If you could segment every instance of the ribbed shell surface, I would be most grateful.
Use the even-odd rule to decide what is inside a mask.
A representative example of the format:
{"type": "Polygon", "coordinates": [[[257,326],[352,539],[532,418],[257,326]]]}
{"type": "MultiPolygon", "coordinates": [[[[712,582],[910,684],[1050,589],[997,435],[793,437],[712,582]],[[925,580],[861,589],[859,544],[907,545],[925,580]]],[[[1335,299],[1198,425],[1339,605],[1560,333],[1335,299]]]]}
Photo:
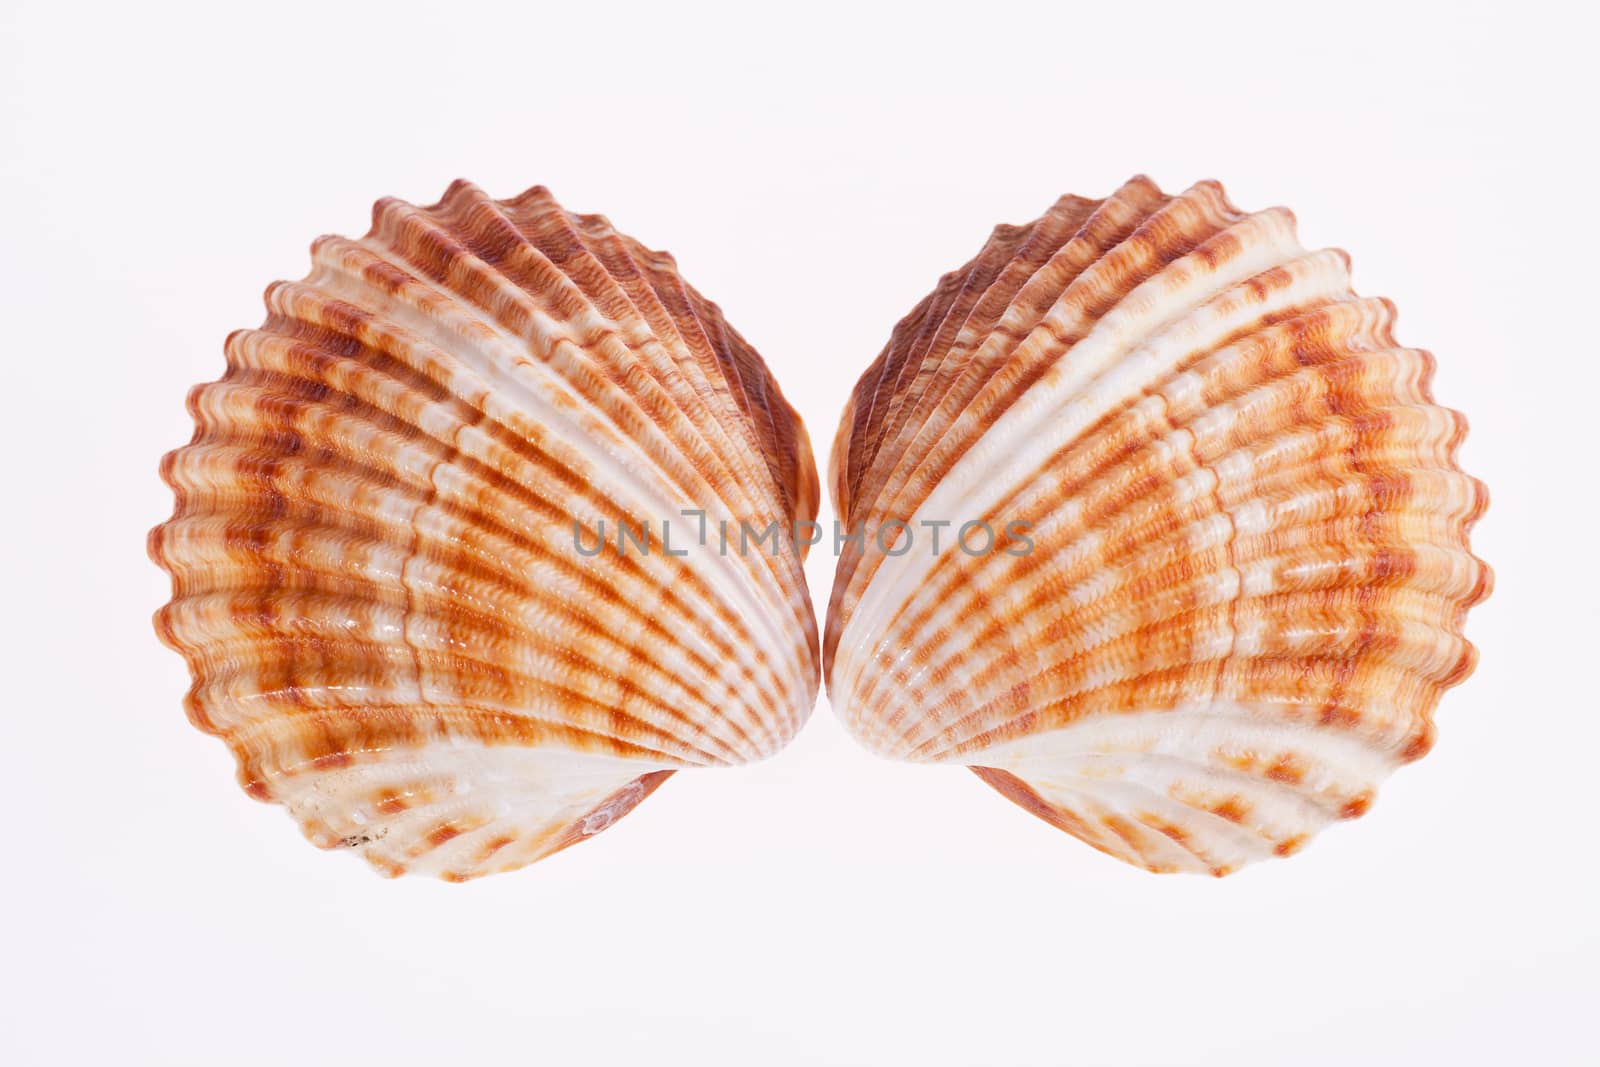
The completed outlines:
{"type": "Polygon", "coordinates": [[[847,403],[830,461],[830,492],[849,539],[838,563],[824,645],[824,668],[834,709],[863,744],[888,758],[967,765],[1007,797],[1095,847],[1147,869],[1225,873],[1260,857],[1291,854],[1330,821],[1362,814],[1389,770],[1428,751],[1439,694],[1471,673],[1476,654],[1461,632],[1467,609],[1489,593],[1491,572],[1469,552],[1468,531],[1486,507],[1486,491],[1455,464],[1465,420],[1431,401],[1432,356],[1395,343],[1393,305],[1353,294],[1344,252],[1302,250],[1289,211],[1239,212],[1212,181],[1171,197],[1139,176],[1102,201],[1065,196],[1034,224],[998,227],[984,248],[904,318],[847,403]],[[975,522],[965,549],[953,541],[963,524],[975,522]],[[946,542],[933,552],[929,535],[940,521],[946,542]]]}
{"type": "Polygon", "coordinates": [[[266,324],[228,338],[226,375],[190,393],[196,435],[162,463],[177,500],[174,517],[151,533],[150,555],[173,575],[173,600],[156,615],[159,635],[186,658],[194,678],[187,705],[194,724],[227,742],[250,794],[286,805],[314,844],[354,849],[386,874],[420,871],[457,879],[519,867],[609,826],[676,769],[756,761],[787,743],[809,714],[817,689],[817,633],[797,551],[788,539],[771,551],[727,552],[694,536],[698,522],[786,526],[814,518],[819,490],[807,435],[756,353],[678,273],[673,260],[616,232],[604,218],[566,213],[542,187],[502,202],[461,181],[430,208],[381,200],[366,238],[317,240],[308,278],[268,288],[266,324]],[[592,550],[620,524],[655,535],[650,549],[592,550]],[[663,520],[675,525],[670,551],[660,541],[663,520]]]}

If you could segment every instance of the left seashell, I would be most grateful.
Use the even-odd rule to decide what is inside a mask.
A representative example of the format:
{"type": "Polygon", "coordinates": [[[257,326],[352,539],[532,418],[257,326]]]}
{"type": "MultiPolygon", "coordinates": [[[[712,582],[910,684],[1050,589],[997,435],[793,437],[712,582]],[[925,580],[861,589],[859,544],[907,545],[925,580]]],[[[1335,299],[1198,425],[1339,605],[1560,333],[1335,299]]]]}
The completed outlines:
{"type": "Polygon", "coordinates": [[[228,338],[226,375],[190,393],[195,438],[163,460],[163,476],[176,492],[175,515],[150,534],[150,555],[172,574],[173,600],[155,616],[159,635],[186,658],[194,680],[187,704],[193,723],[227,742],[249,794],[284,804],[317,846],[355,850],[388,875],[417,870],[456,880],[519,867],[606,828],[680,768],[738,764],[777,752],[808,717],[817,689],[817,632],[794,538],[769,537],[747,551],[724,551],[712,529],[788,530],[815,517],[819,489],[807,434],[758,355],[678,273],[673,260],[620,234],[602,217],[566,213],[542,187],[501,202],[460,181],[430,208],[381,200],[366,238],[318,240],[309,278],[268,288],[266,324],[228,338]],[[595,552],[622,523],[633,537],[595,552]]]}
{"type": "Polygon", "coordinates": [[[1344,253],[1301,249],[1288,211],[1239,212],[1212,181],[1171,197],[1140,176],[1101,201],[1066,196],[1031,225],[999,227],[982,250],[902,320],[847,405],[830,460],[830,490],[846,533],[829,610],[824,665],[833,707],[862,743],[885,757],[968,766],[1008,798],[1100,849],[1146,869],[1226,873],[1259,858],[1292,853],[1329,822],[1365,812],[1383,776],[1431,747],[1439,694],[1471,673],[1476,653],[1461,633],[1467,609],[1488,594],[1491,572],[1471,554],[1467,533],[1486,505],[1485,488],[1455,465],[1465,420],[1431,402],[1432,357],[1394,342],[1392,304],[1354,295],[1344,253]]]}

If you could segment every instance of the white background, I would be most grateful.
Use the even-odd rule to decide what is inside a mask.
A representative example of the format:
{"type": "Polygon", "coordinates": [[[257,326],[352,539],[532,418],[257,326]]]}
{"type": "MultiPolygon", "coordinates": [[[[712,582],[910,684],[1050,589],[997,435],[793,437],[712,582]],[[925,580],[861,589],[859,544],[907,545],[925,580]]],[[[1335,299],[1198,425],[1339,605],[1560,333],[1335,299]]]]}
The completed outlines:
{"type": "MultiPolygon", "coordinates": [[[[0,1059],[12,1063],[629,1063],[697,1064],[1596,1063],[1600,976],[1596,531],[1595,24],[1577,5],[1335,5],[969,4],[880,12],[864,3],[695,11],[667,0],[632,10],[537,5],[121,4],[98,10],[7,0],[0,12],[4,494],[4,687],[0,702],[0,1059]],[[145,558],[144,532],[170,513],[157,459],[187,438],[186,388],[221,373],[223,336],[259,320],[265,283],[304,275],[314,235],[363,233],[378,195],[430,203],[459,175],[503,198],[537,182],[676,258],[765,355],[824,451],[848,389],[911,305],[1000,221],[1026,222],[1064,191],[1101,196],[1139,170],[1172,191],[1217,176],[1242,207],[1293,206],[1306,244],[1351,250],[1358,289],[1399,303],[1401,340],[1438,354],[1437,396],[1473,422],[1462,461],[1494,494],[1473,545],[1497,570],[1497,592],[1469,621],[1482,666],[1442,704],[1438,748],[1391,780],[1369,817],[1331,830],[1302,855],[1220,880],[1151,876],[1108,859],[1023,813],[966,773],[877,762],[848,740],[825,705],[780,758],[745,770],[680,774],[609,833],[530,869],[465,885],[377,878],[357,860],[309,848],[282,811],[243,796],[224,748],[184,721],[185,668],[150,630],[167,578],[145,558]]],[[[832,559],[819,553],[808,576],[825,604],[832,559]]]]}

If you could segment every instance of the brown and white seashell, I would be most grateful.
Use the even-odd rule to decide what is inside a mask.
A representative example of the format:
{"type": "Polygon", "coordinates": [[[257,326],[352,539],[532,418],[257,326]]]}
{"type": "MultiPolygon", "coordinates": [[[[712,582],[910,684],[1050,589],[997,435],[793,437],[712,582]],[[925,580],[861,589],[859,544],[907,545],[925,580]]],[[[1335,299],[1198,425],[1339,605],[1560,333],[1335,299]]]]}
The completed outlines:
{"type": "Polygon", "coordinates": [[[1391,303],[1354,296],[1344,252],[1302,250],[1289,211],[1239,212],[1212,181],[1170,197],[1139,176],[1102,201],[1065,196],[1032,225],[999,227],[975,259],[950,275],[899,324],[847,404],[830,463],[831,495],[848,533],[831,598],[823,662],[834,708],[861,742],[888,758],[966,765],[1008,798],[1097,848],[1147,869],[1226,873],[1258,858],[1292,853],[1329,822],[1362,814],[1390,770],[1429,751],[1440,692],[1469,675],[1476,653],[1461,634],[1466,611],[1489,593],[1491,572],[1469,552],[1468,531],[1487,505],[1485,489],[1454,462],[1466,422],[1430,400],[1431,355],[1395,344],[1391,303]]]}
{"type": "Polygon", "coordinates": [[[161,637],[189,661],[191,720],[229,745],[249,794],[285,805],[319,847],[351,847],[387,874],[421,870],[455,880],[519,867],[606,828],[679,768],[736,764],[769,756],[793,736],[813,707],[818,677],[816,626],[794,541],[740,554],[692,533],[695,522],[786,526],[814,518],[819,489],[807,434],[757,354],[678,273],[673,260],[618,233],[603,217],[568,214],[540,187],[503,202],[459,181],[431,208],[381,200],[366,238],[316,241],[309,278],[268,288],[266,324],[228,338],[226,375],[191,392],[194,440],[166,457],[162,474],[177,494],[175,516],[150,534],[150,555],[173,575],[173,599],[155,618],[161,637]],[[621,522],[636,538],[594,555],[592,541],[621,522]],[[663,546],[661,523],[691,514],[663,546]]]}

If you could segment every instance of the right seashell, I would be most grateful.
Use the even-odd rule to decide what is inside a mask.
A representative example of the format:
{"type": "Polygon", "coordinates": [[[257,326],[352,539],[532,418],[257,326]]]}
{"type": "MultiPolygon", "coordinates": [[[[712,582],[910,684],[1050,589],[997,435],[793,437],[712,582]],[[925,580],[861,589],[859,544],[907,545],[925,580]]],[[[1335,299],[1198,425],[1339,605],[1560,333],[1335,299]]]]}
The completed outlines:
{"type": "Polygon", "coordinates": [[[268,288],[266,324],[228,338],[226,375],[191,392],[195,437],[162,464],[177,499],[174,517],[151,533],[150,555],[172,574],[173,600],[156,615],[159,634],[189,662],[191,720],[229,745],[248,793],[284,804],[316,845],[353,849],[387,875],[417,870],[455,880],[516,868],[605,829],[678,769],[760,760],[788,742],[809,714],[817,689],[817,632],[794,538],[771,538],[745,552],[724,551],[707,529],[791,527],[814,519],[819,491],[807,434],[757,354],[679,274],[673,260],[618,233],[603,217],[568,214],[542,187],[503,202],[459,181],[431,208],[380,200],[365,239],[321,238],[309,278],[268,288]],[[621,524],[652,542],[621,541],[600,552],[621,524]]]}
{"type": "Polygon", "coordinates": [[[830,461],[830,491],[846,532],[828,615],[823,664],[834,709],[857,738],[881,756],[968,766],[1006,797],[1097,848],[1149,870],[1226,873],[1259,858],[1292,853],[1329,822],[1362,814],[1389,771],[1429,751],[1439,695],[1471,673],[1476,652],[1461,634],[1467,609],[1488,595],[1492,574],[1469,550],[1468,531],[1487,506],[1486,489],[1455,465],[1465,420],[1431,402],[1432,356],[1394,342],[1392,304],[1353,295],[1345,253],[1301,249],[1289,211],[1239,212],[1212,181],[1170,197],[1139,176],[1102,201],[1065,196],[1033,224],[998,227],[984,248],[901,321],[847,404],[830,461]]]}

